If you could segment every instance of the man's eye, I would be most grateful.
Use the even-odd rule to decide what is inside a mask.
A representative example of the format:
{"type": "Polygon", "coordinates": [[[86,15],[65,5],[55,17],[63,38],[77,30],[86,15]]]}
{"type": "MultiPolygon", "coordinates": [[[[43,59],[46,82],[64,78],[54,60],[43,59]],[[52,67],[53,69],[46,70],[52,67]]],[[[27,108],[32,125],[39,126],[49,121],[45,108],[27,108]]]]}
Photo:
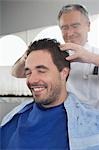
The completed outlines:
{"type": "Polygon", "coordinates": [[[62,25],[61,30],[67,30],[69,28],[67,26],[63,26],[62,25]]]}
{"type": "Polygon", "coordinates": [[[74,25],[73,28],[78,28],[78,26],[76,25],[74,25]]]}
{"type": "Polygon", "coordinates": [[[25,74],[25,76],[28,76],[32,73],[30,71],[26,71],[25,74]]]}
{"type": "Polygon", "coordinates": [[[46,73],[46,70],[42,69],[38,70],[39,73],[46,73]]]}
{"type": "Polygon", "coordinates": [[[81,26],[79,24],[75,24],[74,26],[73,24],[73,28],[79,28],[81,26]]]}

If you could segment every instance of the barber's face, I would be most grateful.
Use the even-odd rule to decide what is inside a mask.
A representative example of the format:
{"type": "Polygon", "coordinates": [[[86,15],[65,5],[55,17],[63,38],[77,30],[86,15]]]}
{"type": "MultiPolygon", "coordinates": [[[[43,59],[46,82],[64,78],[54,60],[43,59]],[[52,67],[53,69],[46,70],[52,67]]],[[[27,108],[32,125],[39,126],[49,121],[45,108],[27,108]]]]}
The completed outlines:
{"type": "Polygon", "coordinates": [[[67,13],[63,13],[61,17],[60,18],[59,23],[62,33],[65,43],[70,42],[81,45],[83,45],[87,42],[88,34],[89,30],[90,32],[90,24],[87,18],[82,14],[78,11],[71,11],[67,13]]]}
{"type": "Polygon", "coordinates": [[[59,72],[57,68],[53,62],[50,54],[49,53],[41,50],[37,50],[39,51],[34,51],[29,54],[26,60],[25,68],[25,72],[27,80],[27,85],[30,90],[32,93],[34,99],[36,103],[39,103],[46,106],[53,106],[58,104],[59,102],[60,104],[60,100],[64,100],[63,87],[63,82],[65,85],[65,80],[66,76],[61,72],[59,72]]]}

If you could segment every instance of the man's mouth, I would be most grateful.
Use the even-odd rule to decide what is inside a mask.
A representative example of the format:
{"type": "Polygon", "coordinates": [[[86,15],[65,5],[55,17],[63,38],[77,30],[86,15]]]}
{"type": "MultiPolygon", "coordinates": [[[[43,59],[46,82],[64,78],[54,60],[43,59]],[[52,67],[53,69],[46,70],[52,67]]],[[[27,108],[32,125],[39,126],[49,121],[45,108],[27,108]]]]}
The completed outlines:
{"type": "Polygon", "coordinates": [[[35,93],[39,93],[43,91],[48,87],[44,85],[39,85],[37,86],[31,86],[31,91],[33,91],[35,93]]]}
{"type": "Polygon", "coordinates": [[[35,92],[40,92],[46,88],[44,87],[34,87],[33,90],[35,92]]]}

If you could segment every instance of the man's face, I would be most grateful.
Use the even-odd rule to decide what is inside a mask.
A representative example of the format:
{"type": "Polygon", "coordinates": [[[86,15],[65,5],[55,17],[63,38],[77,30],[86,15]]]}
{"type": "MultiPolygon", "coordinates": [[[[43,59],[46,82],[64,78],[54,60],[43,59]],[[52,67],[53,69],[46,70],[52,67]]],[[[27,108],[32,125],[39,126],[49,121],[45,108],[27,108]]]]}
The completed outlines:
{"type": "Polygon", "coordinates": [[[76,11],[72,11],[65,13],[64,12],[60,18],[59,23],[62,33],[63,37],[63,38],[65,42],[65,43],[70,42],[84,46],[83,45],[87,42],[88,34],[89,30],[90,32],[90,24],[87,18],[82,14],[78,11],[74,10],[76,11]]]}
{"type": "Polygon", "coordinates": [[[66,76],[61,72],[59,72],[57,68],[53,62],[51,56],[49,52],[41,50],[37,50],[39,51],[34,51],[29,54],[26,60],[25,67],[25,72],[27,80],[27,85],[31,92],[32,92],[33,98],[36,100],[34,101],[43,105],[53,106],[58,104],[59,102],[60,104],[60,100],[64,100],[65,95],[66,94],[62,92],[64,91],[63,88],[64,88],[63,83],[64,85],[66,84],[65,80],[66,76]]]}

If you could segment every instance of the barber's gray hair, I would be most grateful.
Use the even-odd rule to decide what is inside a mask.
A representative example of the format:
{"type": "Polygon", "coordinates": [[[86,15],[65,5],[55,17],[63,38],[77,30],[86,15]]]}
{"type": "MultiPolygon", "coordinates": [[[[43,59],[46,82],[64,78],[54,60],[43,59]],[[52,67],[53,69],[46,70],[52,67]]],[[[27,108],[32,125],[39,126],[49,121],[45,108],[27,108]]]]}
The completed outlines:
{"type": "Polygon", "coordinates": [[[67,13],[73,10],[77,10],[78,11],[82,13],[80,14],[82,14],[89,20],[88,12],[84,6],[77,4],[68,4],[70,5],[63,6],[58,15],[58,21],[63,13],[67,13]]]}

